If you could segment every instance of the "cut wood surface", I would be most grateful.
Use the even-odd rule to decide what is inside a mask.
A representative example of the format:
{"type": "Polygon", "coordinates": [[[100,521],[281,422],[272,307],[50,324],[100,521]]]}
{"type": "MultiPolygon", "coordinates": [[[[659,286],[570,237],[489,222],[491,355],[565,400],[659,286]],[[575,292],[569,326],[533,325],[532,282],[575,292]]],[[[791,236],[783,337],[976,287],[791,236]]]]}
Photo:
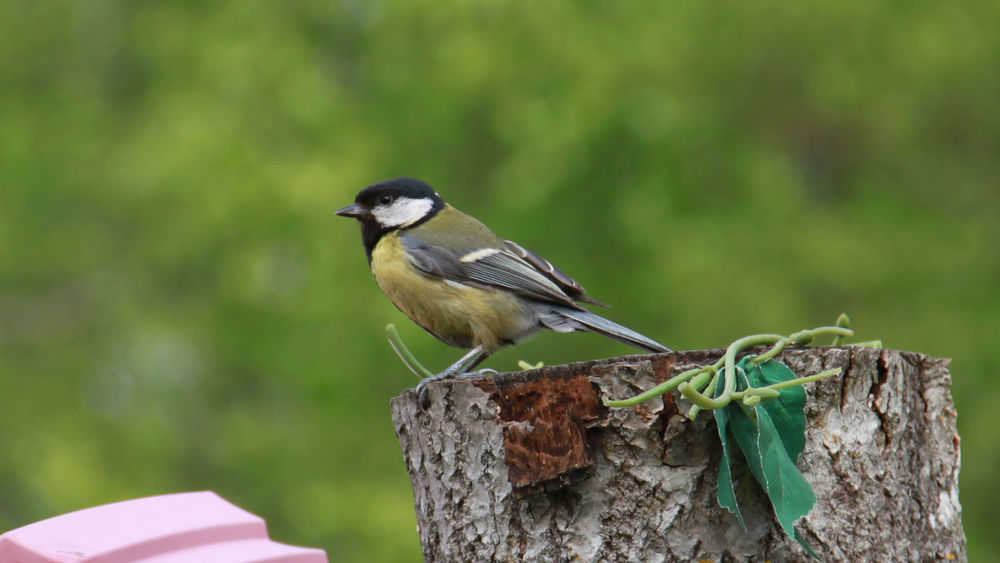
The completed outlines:
{"type": "MultiPolygon", "coordinates": [[[[711,412],[702,412],[694,422],[685,417],[689,405],[674,392],[632,408],[610,409],[600,399],[629,397],[689,368],[718,360],[721,350],[626,357],[556,366],[486,378],[437,381],[428,386],[429,406],[422,410],[412,389],[392,400],[392,413],[414,491],[419,531],[426,561],[791,561],[808,559],[803,549],[782,532],[756,482],[741,505],[747,529],[715,501],[721,446],[711,412]]],[[[947,361],[909,352],[838,347],[789,349],[777,356],[801,377],[840,366],[845,373],[808,385],[806,448],[797,463],[818,497],[815,508],[796,526],[814,550],[827,561],[899,561],[966,560],[958,494],[959,448],[947,361]]]]}

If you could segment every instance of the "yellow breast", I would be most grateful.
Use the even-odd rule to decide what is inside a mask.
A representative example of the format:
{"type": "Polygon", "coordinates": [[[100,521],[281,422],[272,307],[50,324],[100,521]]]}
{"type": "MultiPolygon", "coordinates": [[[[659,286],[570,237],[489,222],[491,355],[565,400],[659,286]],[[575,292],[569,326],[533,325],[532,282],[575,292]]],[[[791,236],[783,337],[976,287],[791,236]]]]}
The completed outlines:
{"type": "Polygon", "coordinates": [[[395,305],[421,327],[448,344],[464,348],[482,345],[491,353],[503,344],[515,341],[529,333],[535,325],[534,316],[527,311],[520,299],[503,291],[476,288],[428,276],[416,268],[408,257],[399,239],[399,232],[394,232],[383,237],[372,251],[371,268],[377,284],[395,305]]]}

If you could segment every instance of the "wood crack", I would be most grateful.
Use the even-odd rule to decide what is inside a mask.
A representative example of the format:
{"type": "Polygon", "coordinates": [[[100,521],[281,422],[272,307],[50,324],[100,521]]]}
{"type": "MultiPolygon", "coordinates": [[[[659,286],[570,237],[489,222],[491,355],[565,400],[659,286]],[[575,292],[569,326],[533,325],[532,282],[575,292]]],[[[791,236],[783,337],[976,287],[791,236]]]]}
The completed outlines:
{"type": "Polygon", "coordinates": [[[880,352],[876,365],[877,373],[875,380],[870,392],[872,407],[873,411],[880,420],[879,426],[884,435],[883,453],[889,448],[892,441],[892,431],[890,419],[888,415],[888,406],[883,393],[883,388],[889,378],[889,368],[885,352],[880,352]],[[887,404],[883,408],[882,404],[887,404]]]}

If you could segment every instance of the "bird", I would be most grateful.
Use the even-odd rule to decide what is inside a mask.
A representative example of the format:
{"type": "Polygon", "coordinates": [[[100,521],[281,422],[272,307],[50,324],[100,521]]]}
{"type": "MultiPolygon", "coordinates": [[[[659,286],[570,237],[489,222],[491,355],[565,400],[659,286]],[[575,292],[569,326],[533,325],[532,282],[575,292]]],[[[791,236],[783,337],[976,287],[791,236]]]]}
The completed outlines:
{"type": "Polygon", "coordinates": [[[359,192],[353,203],[336,211],[337,215],[358,220],[370,269],[378,286],[396,307],[427,332],[449,345],[470,350],[442,372],[423,380],[418,388],[424,388],[429,381],[459,376],[470,376],[493,370],[470,371],[501,347],[515,344],[540,331],[549,330],[561,333],[580,331],[596,333],[649,352],[664,353],[673,350],[641,334],[587,310],[580,303],[605,306],[587,295],[583,286],[544,258],[512,241],[501,238],[480,221],[451,206],[427,183],[413,178],[394,178],[370,185],[359,192]]]}

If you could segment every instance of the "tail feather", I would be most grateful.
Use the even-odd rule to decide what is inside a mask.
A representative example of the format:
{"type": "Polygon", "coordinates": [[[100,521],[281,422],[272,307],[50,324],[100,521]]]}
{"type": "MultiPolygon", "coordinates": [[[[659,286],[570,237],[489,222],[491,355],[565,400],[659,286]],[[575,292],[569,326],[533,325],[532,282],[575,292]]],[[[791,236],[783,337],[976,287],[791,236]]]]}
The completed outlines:
{"type": "Polygon", "coordinates": [[[632,346],[652,352],[673,352],[669,348],[628,328],[588,311],[583,311],[554,306],[546,313],[539,316],[543,325],[552,330],[559,332],[568,332],[573,330],[593,332],[632,346]]]}

